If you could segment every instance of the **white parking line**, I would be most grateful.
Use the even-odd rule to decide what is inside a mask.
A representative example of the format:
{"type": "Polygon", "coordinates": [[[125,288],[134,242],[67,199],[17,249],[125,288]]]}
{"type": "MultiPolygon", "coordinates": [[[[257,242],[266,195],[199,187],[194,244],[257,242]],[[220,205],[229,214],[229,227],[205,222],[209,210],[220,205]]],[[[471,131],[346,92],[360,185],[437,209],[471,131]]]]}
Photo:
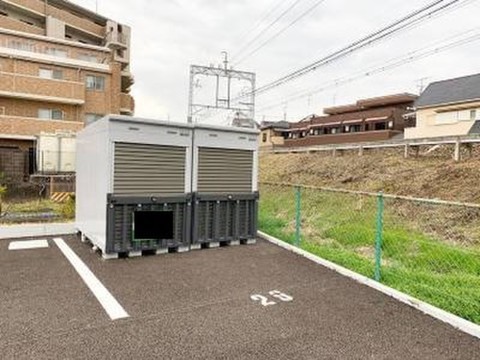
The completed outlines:
{"type": "Polygon", "coordinates": [[[72,265],[88,287],[103,307],[112,320],[114,320],[129,317],[128,313],[123,308],[113,296],[98,279],[82,260],[75,254],[71,248],[67,245],[63,239],[59,238],[55,238],[54,241],[61,251],[72,265]]]}
{"type": "Polygon", "coordinates": [[[8,250],[23,250],[32,249],[47,248],[49,247],[48,242],[47,240],[32,240],[28,241],[13,241],[9,243],[8,250]]]}

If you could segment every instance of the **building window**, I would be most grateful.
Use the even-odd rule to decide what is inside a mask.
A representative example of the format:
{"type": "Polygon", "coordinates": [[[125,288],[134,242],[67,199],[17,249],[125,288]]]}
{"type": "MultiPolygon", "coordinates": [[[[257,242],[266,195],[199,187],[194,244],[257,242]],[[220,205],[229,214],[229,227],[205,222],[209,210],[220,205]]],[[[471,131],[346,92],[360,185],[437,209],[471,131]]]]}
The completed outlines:
{"type": "Polygon", "coordinates": [[[471,110],[470,113],[470,120],[474,121],[475,120],[476,120],[477,115],[477,111],[475,110],[471,110]]]}
{"type": "Polygon", "coordinates": [[[63,120],[64,116],[64,112],[60,110],[56,109],[39,109],[38,112],[38,118],[42,119],[53,120],[63,120]]]}
{"type": "Polygon", "coordinates": [[[56,48],[47,47],[45,52],[46,54],[55,56],[60,57],[67,57],[68,54],[67,51],[62,49],[56,48]]]}
{"type": "Polygon", "coordinates": [[[376,131],[385,130],[386,130],[386,123],[384,122],[379,122],[374,124],[374,128],[376,131]]]}
{"type": "Polygon", "coordinates": [[[435,120],[437,124],[452,124],[461,121],[475,121],[479,112],[477,108],[472,110],[464,110],[444,112],[440,112],[435,115],[435,120]]]}
{"type": "Polygon", "coordinates": [[[85,121],[86,125],[92,124],[93,123],[100,119],[105,115],[102,114],[90,113],[86,113],[88,114],[85,114],[85,121]]]}
{"type": "Polygon", "coordinates": [[[87,75],[86,78],[86,88],[89,90],[93,90],[104,91],[105,85],[105,78],[102,76],[87,75]]]}
{"type": "Polygon", "coordinates": [[[268,134],[264,133],[262,135],[262,141],[264,144],[267,140],[267,135],[268,134]]]}
{"type": "Polygon", "coordinates": [[[352,133],[361,132],[361,125],[357,124],[358,125],[350,125],[349,133],[350,132],[352,133]]]}
{"type": "Polygon", "coordinates": [[[63,79],[63,72],[60,70],[52,69],[40,68],[39,71],[39,77],[47,79],[54,79],[59,80],[63,79]]]}

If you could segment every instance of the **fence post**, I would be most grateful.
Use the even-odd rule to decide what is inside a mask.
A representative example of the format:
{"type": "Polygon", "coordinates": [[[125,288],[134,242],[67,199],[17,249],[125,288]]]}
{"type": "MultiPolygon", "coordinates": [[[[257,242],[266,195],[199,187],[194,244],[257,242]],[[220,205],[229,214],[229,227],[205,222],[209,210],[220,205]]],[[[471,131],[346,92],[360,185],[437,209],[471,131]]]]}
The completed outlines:
{"type": "Polygon", "coordinates": [[[297,247],[300,246],[301,230],[301,187],[296,185],[295,190],[295,210],[296,214],[295,221],[296,228],[295,235],[295,244],[297,247]]]}
{"type": "Polygon", "coordinates": [[[375,272],[374,277],[376,281],[380,281],[381,277],[381,261],[382,253],[383,231],[383,221],[384,203],[384,199],[383,192],[379,192],[377,196],[377,213],[376,226],[375,249],[375,272]]]}

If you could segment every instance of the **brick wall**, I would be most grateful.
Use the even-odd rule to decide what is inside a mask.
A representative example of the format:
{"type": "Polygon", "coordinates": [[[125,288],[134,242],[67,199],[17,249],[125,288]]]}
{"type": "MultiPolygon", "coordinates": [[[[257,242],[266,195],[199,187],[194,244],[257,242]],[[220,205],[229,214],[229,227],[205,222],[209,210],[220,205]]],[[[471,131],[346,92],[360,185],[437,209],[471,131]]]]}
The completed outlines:
{"type": "Polygon", "coordinates": [[[48,102],[32,101],[20,99],[6,98],[0,97],[0,107],[5,107],[5,116],[20,117],[38,118],[38,109],[57,109],[63,111],[65,116],[64,120],[71,121],[84,121],[79,107],[74,105],[58,104],[48,102]]]}
{"type": "MultiPolygon", "coordinates": [[[[67,63],[45,64],[45,60],[11,58],[6,55],[0,55],[0,91],[8,92],[5,97],[0,96],[0,134],[31,135],[35,136],[42,132],[69,131],[77,131],[82,128],[86,113],[101,114],[119,114],[121,108],[128,108],[133,110],[134,102],[130,95],[121,93],[121,70],[123,65],[112,60],[113,54],[108,48],[90,49],[79,43],[74,41],[64,44],[54,40],[44,39],[36,39],[29,34],[0,34],[0,47],[9,45],[12,40],[25,42],[34,46],[34,52],[44,53],[47,47],[66,50],[69,58],[78,58],[82,54],[94,55],[102,63],[110,65],[109,73],[101,70],[92,71],[67,63]],[[105,91],[87,90],[85,84],[87,75],[103,76],[105,80],[105,91]],[[57,109],[64,112],[64,121],[38,119],[38,109],[57,109]],[[38,77],[40,68],[62,70],[64,81],[49,79],[42,79],[38,77]],[[29,95],[46,96],[62,98],[55,102],[47,101],[29,95]],[[76,100],[85,104],[65,104],[66,99],[76,100]]],[[[103,36],[105,31],[105,27],[97,24],[87,17],[78,16],[68,11],[56,8],[47,3],[47,14],[92,33],[103,36]]],[[[38,0],[11,0],[15,3],[38,12],[45,14],[45,2],[38,0]]],[[[4,27],[3,22],[0,27],[4,27]]]]}
{"type": "Polygon", "coordinates": [[[82,129],[84,125],[83,122],[60,121],[52,120],[42,120],[30,118],[22,118],[16,117],[0,116],[0,134],[9,134],[22,135],[35,136],[43,132],[53,133],[57,131],[72,131],[76,132],[82,129]]]}
{"type": "Polygon", "coordinates": [[[84,101],[84,84],[76,82],[62,81],[47,79],[43,79],[35,76],[0,72],[0,91],[24,94],[30,94],[53,97],[70,99],[78,101],[84,101]]]}
{"type": "Polygon", "coordinates": [[[44,14],[45,5],[44,1],[40,0],[10,0],[10,1],[19,5],[33,10],[40,13],[44,14]]]}
{"type": "Polygon", "coordinates": [[[23,22],[13,18],[1,15],[0,16],[0,22],[2,27],[12,30],[18,31],[25,32],[38,35],[43,35],[45,34],[45,30],[39,27],[27,24],[23,22]]]}
{"type": "Polygon", "coordinates": [[[59,66],[37,63],[29,61],[17,59],[17,60],[3,58],[0,58],[0,67],[1,71],[34,76],[39,76],[39,68],[46,69],[53,69],[62,71],[63,80],[72,81],[81,81],[79,74],[78,69],[71,68],[59,66]]]}

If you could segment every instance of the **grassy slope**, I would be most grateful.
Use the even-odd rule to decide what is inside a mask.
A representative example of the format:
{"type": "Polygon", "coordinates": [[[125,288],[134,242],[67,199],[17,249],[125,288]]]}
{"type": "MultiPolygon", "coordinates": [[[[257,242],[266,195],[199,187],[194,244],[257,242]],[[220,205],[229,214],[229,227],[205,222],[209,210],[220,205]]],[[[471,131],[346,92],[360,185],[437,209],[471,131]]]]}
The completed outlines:
{"type": "Polygon", "coordinates": [[[455,164],[448,156],[413,158],[405,159],[397,152],[372,153],[362,157],[347,155],[335,158],[319,154],[298,154],[262,155],[260,161],[260,181],[285,182],[369,191],[378,191],[382,190],[387,193],[470,202],[480,202],[480,155],[455,164]]]}
{"type": "MultiPolygon", "coordinates": [[[[480,272],[480,252],[478,246],[478,234],[465,237],[463,247],[448,241],[441,235],[453,236],[451,229],[442,227],[443,220],[430,222],[422,217],[420,211],[427,211],[425,215],[429,216],[432,209],[419,209],[418,215],[408,216],[403,212],[387,211],[395,206],[390,204],[386,212],[382,264],[382,282],[480,324],[480,291],[477,285],[480,272]]],[[[391,193],[476,202],[480,202],[480,196],[477,177],[480,161],[473,159],[457,164],[449,160],[432,158],[405,160],[399,155],[331,158],[314,155],[268,155],[261,158],[261,180],[276,182],[288,182],[373,191],[384,190],[391,193]]],[[[359,199],[348,195],[327,193],[309,190],[302,196],[302,248],[372,278],[374,270],[375,199],[359,199]]],[[[288,242],[294,242],[294,206],[292,189],[284,187],[263,186],[259,221],[261,229],[288,242]]]]}

